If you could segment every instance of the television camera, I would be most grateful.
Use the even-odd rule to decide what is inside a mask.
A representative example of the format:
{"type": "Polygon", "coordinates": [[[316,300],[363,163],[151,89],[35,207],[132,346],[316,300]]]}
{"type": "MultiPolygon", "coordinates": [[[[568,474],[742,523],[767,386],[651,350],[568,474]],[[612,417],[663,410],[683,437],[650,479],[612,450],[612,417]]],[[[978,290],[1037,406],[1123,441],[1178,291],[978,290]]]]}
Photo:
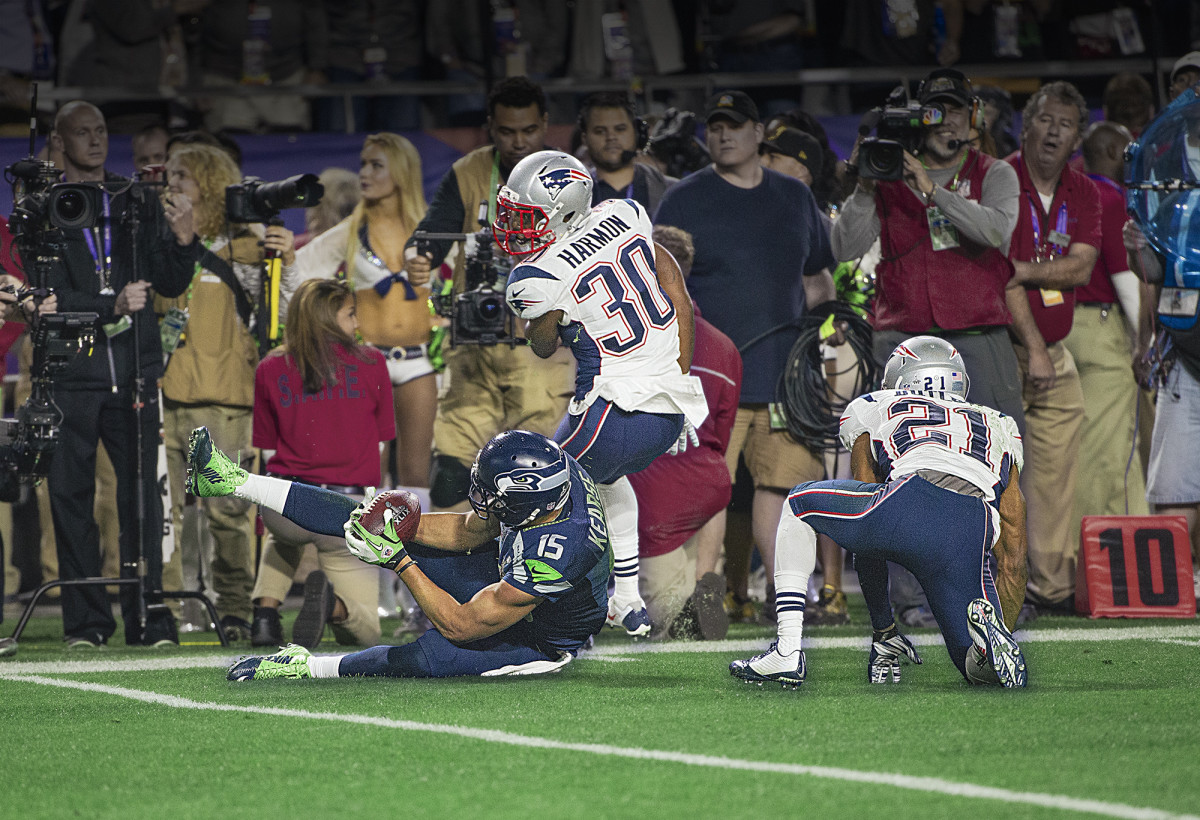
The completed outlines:
{"type": "Polygon", "coordinates": [[[923,104],[909,98],[907,86],[899,86],[890,94],[885,105],[870,109],[860,122],[859,134],[864,137],[859,147],[857,165],[858,174],[866,179],[885,180],[900,179],[904,172],[904,152],[915,153],[921,149],[928,129],[942,123],[945,117],[945,109],[936,102],[923,104]],[[867,136],[873,132],[876,136],[867,136]]]}
{"type": "Polygon", "coordinates": [[[450,320],[449,333],[451,346],[507,344],[514,347],[517,341],[514,331],[515,316],[507,306],[503,290],[507,272],[498,263],[494,250],[494,239],[489,227],[472,234],[417,231],[414,235],[418,252],[427,254],[430,241],[460,241],[464,243],[465,267],[465,288],[456,295],[450,282],[442,292],[430,296],[435,313],[450,320]],[[499,280],[501,289],[495,288],[499,280]]]}
{"type": "Polygon", "coordinates": [[[665,165],[665,174],[681,178],[708,165],[711,160],[708,149],[695,138],[696,124],[696,115],[690,111],[669,108],[654,126],[648,139],[647,152],[665,165]]]}
{"type": "MultiPolygon", "coordinates": [[[[95,339],[96,312],[67,312],[42,315],[35,309],[30,320],[33,360],[31,369],[32,387],[30,398],[17,410],[15,419],[0,419],[0,501],[16,501],[22,482],[40,480],[47,475],[51,456],[58,443],[62,414],[53,399],[53,380],[80,352],[90,351],[95,339]]],[[[58,183],[59,171],[50,163],[28,158],[7,167],[7,177],[13,187],[14,203],[10,226],[33,287],[6,287],[20,305],[31,301],[35,307],[52,293],[45,285],[49,267],[61,259],[64,229],[93,228],[104,216],[104,191],[100,183],[58,183]]]]}
{"type": "Polygon", "coordinates": [[[226,187],[226,205],[227,217],[231,222],[252,223],[269,223],[285,209],[317,206],[325,190],[315,174],[299,174],[277,182],[266,182],[256,177],[247,177],[242,182],[226,187]]]}

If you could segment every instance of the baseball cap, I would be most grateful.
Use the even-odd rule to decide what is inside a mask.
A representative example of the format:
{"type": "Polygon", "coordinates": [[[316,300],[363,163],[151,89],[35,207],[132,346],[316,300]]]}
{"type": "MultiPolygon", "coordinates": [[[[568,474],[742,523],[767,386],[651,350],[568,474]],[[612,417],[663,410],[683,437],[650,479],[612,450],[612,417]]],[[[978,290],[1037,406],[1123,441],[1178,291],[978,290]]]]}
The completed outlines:
{"type": "Polygon", "coordinates": [[[808,168],[814,179],[818,176],[822,165],[823,155],[821,146],[815,137],[801,130],[784,125],[779,125],[763,140],[763,145],[767,150],[796,159],[808,168]]]}
{"type": "Polygon", "coordinates": [[[961,72],[954,69],[939,69],[930,73],[921,84],[918,93],[919,102],[923,105],[938,99],[945,99],[965,107],[970,105],[973,94],[970,82],[961,72]]]}
{"type": "Polygon", "coordinates": [[[720,115],[725,116],[738,123],[742,123],[748,120],[755,122],[761,121],[756,103],[743,91],[732,90],[718,92],[709,98],[705,106],[705,123],[711,121],[713,117],[720,115]]]}
{"type": "Polygon", "coordinates": [[[1180,58],[1174,63],[1170,77],[1173,82],[1177,74],[1186,69],[1192,69],[1200,72],[1200,51],[1191,51],[1180,58]]]}

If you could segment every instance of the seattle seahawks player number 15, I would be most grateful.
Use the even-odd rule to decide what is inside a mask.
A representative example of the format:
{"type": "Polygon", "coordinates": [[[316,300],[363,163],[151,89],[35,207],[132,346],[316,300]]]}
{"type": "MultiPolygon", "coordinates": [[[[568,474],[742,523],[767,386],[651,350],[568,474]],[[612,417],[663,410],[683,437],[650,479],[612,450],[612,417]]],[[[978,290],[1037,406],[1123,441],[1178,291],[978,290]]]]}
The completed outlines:
{"type": "Polygon", "coordinates": [[[766,653],[730,664],[731,674],[746,681],[799,685],[805,679],[806,665],[801,638],[808,580],[815,566],[816,533],[824,533],[853,554],[874,632],[868,667],[870,683],[898,682],[902,657],[921,663],[915,648],[896,628],[888,598],[887,560],[908,568],[923,586],[954,664],[971,684],[1026,685],[1026,661],[1011,632],[1024,599],[1026,580],[1025,503],[1017,482],[1024,456],[1014,419],[966,400],[969,383],[960,354],[946,340],[921,335],[896,346],[886,365],[882,390],[859,397],[848,405],[841,420],[841,440],[850,452],[854,480],[816,481],[796,486],[789,495],[778,529],[775,577],[777,591],[778,639],[766,653]]]}
{"type": "Polygon", "coordinates": [[[653,242],[651,221],[642,206],[633,200],[610,200],[591,208],[592,180],[581,162],[562,152],[542,151],[525,158],[513,169],[498,196],[493,233],[500,246],[516,260],[505,290],[509,306],[528,323],[526,336],[538,356],[552,356],[560,341],[571,348],[578,363],[575,395],[554,439],[592,475],[605,506],[614,555],[614,594],[609,603],[608,623],[637,636],[651,629],[638,588],[637,500],[627,475],[641,470],[665,452],[684,449],[708,414],[700,379],[689,374],[694,338],[692,306],[677,265],[667,250],[653,242]]]}

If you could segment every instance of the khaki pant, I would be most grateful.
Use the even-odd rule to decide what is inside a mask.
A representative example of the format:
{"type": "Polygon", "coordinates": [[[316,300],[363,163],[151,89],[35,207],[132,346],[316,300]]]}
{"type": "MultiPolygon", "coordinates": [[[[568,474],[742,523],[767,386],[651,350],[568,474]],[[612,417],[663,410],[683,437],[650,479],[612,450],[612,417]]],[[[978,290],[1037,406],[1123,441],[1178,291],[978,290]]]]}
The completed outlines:
{"type": "Polygon", "coordinates": [[[1079,474],[1085,477],[1076,487],[1076,527],[1084,515],[1148,515],[1149,507],[1145,499],[1145,481],[1141,461],[1134,449],[1137,433],[1137,410],[1139,391],[1132,368],[1130,331],[1123,315],[1116,306],[1103,312],[1099,305],[1080,305],[1075,308],[1073,327],[1064,344],[1074,358],[1079,375],[1085,406],[1079,461],[1079,474]]]}
{"type": "Polygon", "coordinates": [[[253,468],[254,454],[251,445],[252,413],[250,409],[215,405],[193,406],[175,405],[164,407],[164,429],[172,503],[171,514],[177,536],[177,547],[164,571],[164,585],[181,577],[184,589],[196,589],[199,582],[216,593],[216,605],[219,617],[232,616],[249,621],[251,616],[251,590],[254,583],[254,511],[250,502],[233,497],[199,499],[201,509],[207,521],[213,546],[211,555],[197,554],[197,540],[180,538],[183,530],[184,483],[189,439],[192,430],[200,426],[208,426],[215,447],[235,459],[240,452],[240,465],[248,470],[253,468]]]}
{"type": "Polygon", "coordinates": [[[337,642],[343,645],[377,645],[380,641],[381,629],[378,611],[379,597],[379,575],[376,568],[357,559],[349,552],[343,537],[314,534],[300,527],[272,510],[262,509],[261,513],[268,532],[252,597],[256,601],[265,597],[285,601],[307,544],[312,543],[316,547],[318,563],[327,576],[336,594],[346,606],[348,617],[343,623],[330,623],[337,642]]]}
{"type": "Polygon", "coordinates": [[[1048,346],[1056,377],[1054,387],[1044,391],[1037,391],[1028,380],[1028,352],[1021,346],[1015,346],[1023,384],[1023,398],[1026,426],[1024,440],[1024,466],[1020,478],[1027,505],[1028,561],[1029,566],[1028,589],[1041,602],[1056,603],[1074,593],[1076,563],[1080,538],[1079,526],[1074,514],[1079,452],[1084,416],[1084,400],[1074,359],[1061,342],[1048,346]]]}
{"type": "Polygon", "coordinates": [[[437,454],[454,458],[466,465],[472,464],[480,448],[499,432],[514,429],[528,430],[552,437],[564,416],[574,389],[574,359],[569,349],[561,348],[549,359],[540,360],[526,344],[512,348],[506,345],[482,346],[462,346],[448,350],[434,428],[434,443],[437,454]]]}
{"type": "Polygon", "coordinates": [[[824,479],[825,469],[822,458],[792,439],[785,430],[771,430],[769,406],[763,404],[739,405],[730,436],[726,459],[731,479],[736,480],[738,456],[743,453],[756,489],[771,489],[786,493],[799,483],[824,479]]]}

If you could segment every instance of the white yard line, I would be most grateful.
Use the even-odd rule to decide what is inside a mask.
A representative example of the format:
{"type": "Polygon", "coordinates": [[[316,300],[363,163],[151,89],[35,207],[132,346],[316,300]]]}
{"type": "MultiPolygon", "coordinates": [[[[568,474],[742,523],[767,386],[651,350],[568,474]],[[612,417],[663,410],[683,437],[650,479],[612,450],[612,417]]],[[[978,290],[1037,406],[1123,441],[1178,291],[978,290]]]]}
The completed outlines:
{"type": "Polygon", "coordinates": [[[876,785],[1012,804],[1033,805],[1066,811],[1087,813],[1133,820],[1200,820],[1195,815],[1180,815],[1151,808],[1050,794],[1017,791],[937,778],[819,766],[767,762],[630,747],[567,742],[494,730],[392,719],[368,715],[345,714],[203,702],[171,695],[92,683],[31,675],[27,676],[4,673],[0,679],[72,689],[120,697],[165,707],[199,711],[234,712],[293,718],[330,721],[456,736],[487,742],[537,749],[574,752],[611,757],[662,762],[719,769],[810,776],[819,778],[876,785]]]}
{"type": "MultiPolygon", "coordinates": [[[[0,675],[35,674],[82,674],[102,672],[157,671],[191,668],[217,668],[229,666],[235,656],[209,654],[194,656],[173,653],[149,659],[136,658],[105,660],[92,655],[90,660],[53,661],[32,661],[0,660],[0,675]]],[[[1109,642],[1133,640],[1150,640],[1187,645],[1200,645],[1200,624],[1187,623],[1178,625],[1140,627],[1133,626],[1087,629],[1067,628],[1017,632],[1016,637],[1022,643],[1061,642],[1109,642]]],[[[579,659],[624,662],[637,655],[665,653],[711,654],[757,652],[769,646],[771,638],[761,637],[750,639],[717,641],[633,642],[615,645],[609,644],[582,652],[579,659]]],[[[830,638],[805,638],[805,649],[856,649],[866,651],[870,646],[870,638],[864,635],[830,638]]],[[[920,634],[909,636],[916,646],[939,646],[945,643],[940,634],[920,634]]],[[[263,648],[253,654],[266,654],[270,651],[263,648]]],[[[316,653],[328,655],[341,653],[316,653]]]]}

